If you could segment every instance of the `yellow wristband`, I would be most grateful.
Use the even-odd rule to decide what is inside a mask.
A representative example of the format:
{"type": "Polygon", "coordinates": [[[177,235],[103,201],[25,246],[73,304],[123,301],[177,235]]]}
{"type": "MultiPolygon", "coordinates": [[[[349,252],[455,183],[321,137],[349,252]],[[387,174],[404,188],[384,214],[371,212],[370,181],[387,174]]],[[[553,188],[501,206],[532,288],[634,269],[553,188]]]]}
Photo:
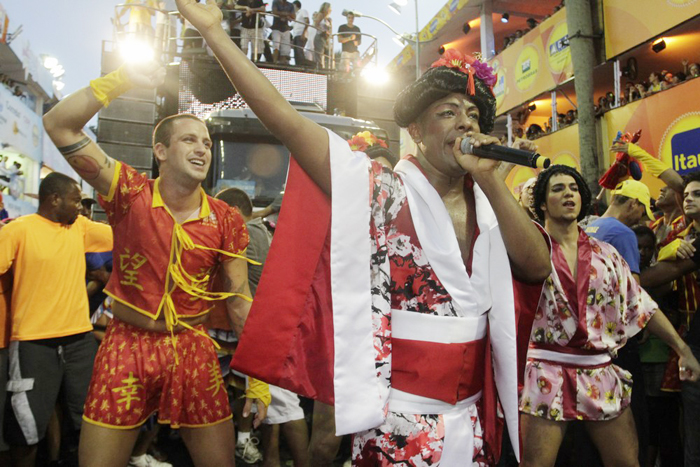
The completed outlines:
{"type": "Polygon", "coordinates": [[[267,408],[269,406],[271,401],[271,397],[268,384],[262,381],[249,377],[248,380],[248,387],[246,391],[246,398],[254,399],[258,399],[262,401],[267,408]]]}
{"type": "Polygon", "coordinates": [[[95,79],[90,82],[90,86],[96,99],[105,107],[108,107],[109,103],[133,87],[127,76],[124,65],[118,69],[100,78],[95,79]]]}
{"type": "Polygon", "coordinates": [[[671,168],[671,167],[653,156],[637,145],[632,143],[628,143],[628,154],[644,164],[645,168],[654,176],[657,177],[665,171],[671,168]]]}

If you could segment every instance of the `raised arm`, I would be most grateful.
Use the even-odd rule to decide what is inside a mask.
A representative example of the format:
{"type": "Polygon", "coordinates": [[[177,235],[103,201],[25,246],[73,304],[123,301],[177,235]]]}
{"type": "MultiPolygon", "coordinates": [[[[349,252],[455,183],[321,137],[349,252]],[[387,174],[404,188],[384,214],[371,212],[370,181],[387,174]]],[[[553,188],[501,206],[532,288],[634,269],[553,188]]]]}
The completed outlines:
{"type": "Polygon", "coordinates": [[[302,116],[292,107],[260,71],[240,50],[229,38],[221,26],[221,13],[213,0],[207,0],[206,4],[198,3],[194,0],[176,0],[180,13],[197,28],[213,52],[236,89],[267,129],[287,147],[300,165],[309,175],[326,193],[330,193],[330,168],[328,142],[328,134],[322,127],[302,116]]]}
{"type": "Polygon", "coordinates": [[[631,143],[617,142],[612,143],[611,152],[623,152],[629,154],[630,156],[643,163],[646,169],[654,176],[660,179],[673,190],[680,194],[683,194],[683,180],[679,173],[670,166],[650,154],[638,145],[631,143]]]}
{"type": "Polygon", "coordinates": [[[93,81],[90,86],[73,93],[62,100],[43,117],[44,126],[51,139],[74,170],[100,194],[107,195],[114,175],[115,163],[101,148],[86,135],[83,129],[89,120],[109,101],[134,86],[155,87],[163,81],[165,70],[154,65],[146,67],[124,67],[104,77],[93,81]]]}
{"type": "MultiPolygon", "coordinates": [[[[518,279],[527,283],[536,283],[544,281],[551,272],[551,264],[548,246],[542,234],[520,206],[505,184],[503,178],[496,169],[500,162],[462,153],[460,147],[462,138],[457,138],[453,148],[453,154],[460,165],[471,174],[474,180],[484,192],[495,213],[510,262],[513,274],[518,279]]],[[[481,134],[471,135],[471,141],[474,146],[500,143],[497,138],[481,134]]],[[[524,143],[517,148],[528,148],[524,143]]]]}

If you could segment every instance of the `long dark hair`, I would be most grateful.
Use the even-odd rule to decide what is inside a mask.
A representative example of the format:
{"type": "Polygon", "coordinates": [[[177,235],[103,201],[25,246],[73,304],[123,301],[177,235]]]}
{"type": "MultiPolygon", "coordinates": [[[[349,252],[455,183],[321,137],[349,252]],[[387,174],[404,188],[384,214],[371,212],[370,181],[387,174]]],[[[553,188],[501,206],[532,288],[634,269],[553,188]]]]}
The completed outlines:
{"type": "Polygon", "coordinates": [[[592,198],[591,193],[581,174],[574,168],[559,164],[551,166],[539,174],[534,188],[533,201],[535,213],[540,220],[544,222],[544,213],[541,208],[542,203],[544,203],[546,199],[548,183],[552,176],[562,174],[571,176],[575,181],[578,187],[581,198],[581,210],[576,220],[580,221],[587,215],[592,198]]]}

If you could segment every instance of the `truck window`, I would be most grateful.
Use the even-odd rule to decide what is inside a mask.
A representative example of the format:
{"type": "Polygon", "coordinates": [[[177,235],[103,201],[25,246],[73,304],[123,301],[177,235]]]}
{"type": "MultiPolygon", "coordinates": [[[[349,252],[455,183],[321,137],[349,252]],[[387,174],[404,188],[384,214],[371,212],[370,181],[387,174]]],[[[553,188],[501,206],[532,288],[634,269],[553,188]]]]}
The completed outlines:
{"type": "Polygon", "coordinates": [[[279,143],[263,142],[258,138],[256,142],[248,141],[215,140],[213,151],[213,157],[214,193],[229,187],[235,187],[243,190],[249,195],[256,206],[267,206],[284,189],[290,156],[288,150],[279,143]]]}

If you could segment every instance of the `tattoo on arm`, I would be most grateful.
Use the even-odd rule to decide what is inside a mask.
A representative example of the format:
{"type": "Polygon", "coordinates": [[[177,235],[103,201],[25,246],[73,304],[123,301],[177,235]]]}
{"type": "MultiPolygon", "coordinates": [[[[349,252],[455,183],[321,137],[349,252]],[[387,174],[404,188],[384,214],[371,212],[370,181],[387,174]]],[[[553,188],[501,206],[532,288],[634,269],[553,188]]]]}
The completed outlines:
{"type": "Polygon", "coordinates": [[[92,157],[84,155],[79,155],[77,156],[67,157],[67,161],[80,176],[87,181],[94,180],[98,178],[100,174],[101,168],[98,162],[92,157]]]}
{"type": "Polygon", "coordinates": [[[89,145],[92,141],[88,136],[76,143],[66,146],[57,148],[65,156],[69,155],[89,145]]]}
{"type": "Polygon", "coordinates": [[[101,163],[95,157],[88,155],[74,154],[89,145],[92,141],[90,138],[86,137],[77,143],[57,149],[66,157],[66,159],[69,163],[80,176],[87,181],[98,179],[103,168],[109,169],[113,166],[113,161],[109,157],[105,155],[101,163]]]}

